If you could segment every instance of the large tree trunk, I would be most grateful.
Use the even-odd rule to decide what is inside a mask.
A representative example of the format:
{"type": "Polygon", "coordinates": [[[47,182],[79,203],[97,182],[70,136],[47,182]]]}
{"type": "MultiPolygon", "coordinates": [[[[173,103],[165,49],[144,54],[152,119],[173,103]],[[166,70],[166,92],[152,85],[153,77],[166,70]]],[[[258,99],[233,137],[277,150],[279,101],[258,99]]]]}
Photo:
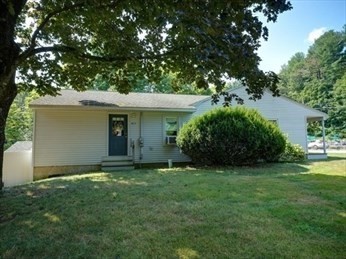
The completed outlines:
{"type": "Polygon", "coordinates": [[[17,89],[13,79],[12,82],[8,82],[6,86],[0,80],[0,86],[1,84],[0,91],[0,180],[1,178],[0,187],[0,191],[3,187],[3,159],[5,139],[5,132],[6,122],[9,110],[12,103],[17,93],[17,89]]]}
{"type": "Polygon", "coordinates": [[[26,1],[14,1],[7,0],[3,1],[0,1],[0,191],[3,186],[3,155],[5,139],[5,129],[8,113],[11,105],[17,93],[17,89],[15,81],[15,75],[17,66],[17,62],[20,50],[15,41],[15,26],[18,16],[22,9],[26,1]]]}

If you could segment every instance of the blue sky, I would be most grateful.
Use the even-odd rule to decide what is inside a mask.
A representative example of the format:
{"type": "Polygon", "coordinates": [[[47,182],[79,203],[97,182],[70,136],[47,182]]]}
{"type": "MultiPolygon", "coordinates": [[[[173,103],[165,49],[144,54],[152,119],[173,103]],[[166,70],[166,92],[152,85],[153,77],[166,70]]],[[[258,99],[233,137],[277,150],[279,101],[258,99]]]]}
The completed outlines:
{"type": "Polygon", "coordinates": [[[279,15],[277,22],[268,24],[269,33],[269,37],[268,41],[262,41],[261,47],[258,51],[259,56],[263,59],[259,67],[265,71],[270,71],[279,72],[282,65],[287,63],[290,58],[297,52],[302,52],[307,53],[308,49],[313,43],[313,39],[317,38],[325,31],[331,30],[338,31],[342,31],[344,23],[346,25],[346,0],[291,0],[293,9],[279,15]]]}

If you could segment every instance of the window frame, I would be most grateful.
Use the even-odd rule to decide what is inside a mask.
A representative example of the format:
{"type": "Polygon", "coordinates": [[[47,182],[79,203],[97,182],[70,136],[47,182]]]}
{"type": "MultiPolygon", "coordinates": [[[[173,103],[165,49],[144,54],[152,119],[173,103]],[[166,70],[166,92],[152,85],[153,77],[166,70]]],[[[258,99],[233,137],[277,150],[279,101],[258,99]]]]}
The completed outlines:
{"type": "Polygon", "coordinates": [[[273,125],[279,126],[279,122],[278,119],[272,118],[266,120],[270,121],[268,122],[275,124],[273,125]]]}
{"type": "MultiPolygon", "coordinates": [[[[170,117],[165,117],[164,120],[164,135],[167,136],[175,136],[175,138],[178,134],[179,128],[179,121],[177,116],[173,117],[174,116],[170,117]],[[167,119],[174,119],[176,123],[176,128],[175,133],[176,131],[175,135],[173,134],[167,134],[168,131],[166,125],[167,127],[167,119]]],[[[170,130],[173,131],[175,130],[170,130]]]]}
{"type": "Polygon", "coordinates": [[[163,119],[163,141],[165,145],[176,145],[176,143],[169,143],[168,140],[169,137],[175,137],[175,139],[178,135],[180,127],[179,118],[178,116],[164,116],[163,119]],[[167,134],[168,130],[167,129],[167,121],[168,119],[172,119],[175,120],[176,124],[176,128],[175,133],[176,131],[175,135],[171,134],[167,134]]]}

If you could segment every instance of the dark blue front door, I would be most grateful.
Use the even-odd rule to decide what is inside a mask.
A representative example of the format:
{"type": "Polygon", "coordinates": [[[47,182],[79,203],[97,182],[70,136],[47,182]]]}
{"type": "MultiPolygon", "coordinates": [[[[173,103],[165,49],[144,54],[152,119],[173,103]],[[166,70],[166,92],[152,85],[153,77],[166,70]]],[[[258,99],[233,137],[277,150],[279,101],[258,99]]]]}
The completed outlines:
{"type": "Polygon", "coordinates": [[[127,122],[127,115],[109,115],[109,156],[120,156],[127,155],[127,139],[128,135],[127,122]]]}

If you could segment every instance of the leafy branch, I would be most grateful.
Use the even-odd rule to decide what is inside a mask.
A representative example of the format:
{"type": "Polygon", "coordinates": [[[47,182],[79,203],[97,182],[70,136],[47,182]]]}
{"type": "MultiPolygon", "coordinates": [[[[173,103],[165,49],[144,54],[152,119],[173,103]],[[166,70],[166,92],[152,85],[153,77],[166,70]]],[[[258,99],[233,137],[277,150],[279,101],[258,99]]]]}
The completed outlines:
{"type": "MultiPolygon", "coordinates": [[[[36,49],[35,50],[37,38],[40,32],[42,31],[52,18],[64,12],[70,11],[82,8],[86,6],[87,2],[88,1],[82,1],[77,3],[70,5],[65,6],[61,8],[48,13],[32,34],[29,47],[20,55],[19,56],[19,63],[29,57],[35,55],[35,54],[44,52],[45,47],[36,49]]],[[[107,4],[105,4],[95,5],[95,8],[100,8],[115,7],[118,2],[119,1],[112,1],[111,3],[107,4]]],[[[46,47],[48,51],[52,51],[52,47],[46,47]]]]}
{"type": "Polygon", "coordinates": [[[164,57],[178,55],[177,50],[182,49],[190,48],[193,46],[182,46],[159,54],[147,55],[143,55],[121,56],[101,56],[93,55],[88,53],[82,52],[77,48],[65,45],[54,45],[52,46],[48,46],[44,47],[34,48],[30,53],[31,56],[37,54],[49,52],[72,53],[76,57],[84,59],[88,59],[92,61],[109,62],[125,61],[136,60],[153,60],[158,59],[164,57]]]}

